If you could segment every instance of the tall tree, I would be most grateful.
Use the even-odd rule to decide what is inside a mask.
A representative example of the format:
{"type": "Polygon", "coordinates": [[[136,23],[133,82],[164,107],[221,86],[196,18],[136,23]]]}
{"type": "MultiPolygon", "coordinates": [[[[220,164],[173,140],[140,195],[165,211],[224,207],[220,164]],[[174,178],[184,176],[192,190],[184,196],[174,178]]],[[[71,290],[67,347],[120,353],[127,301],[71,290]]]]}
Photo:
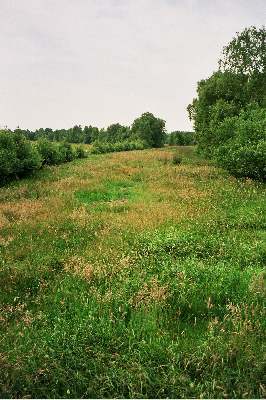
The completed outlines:
{"type": "Polygon", "coordinates": [[[161,147],[165,143],[166,137],[165,125],[165,121],[159,118],[156,118],[151,112],[146,112],[134,121],[132,125],[132,133],[134,137],[142,140],[146,142],[148,146],[153,147],[161,147]]]}
{"type": "Polygon", "coordinates": [[[266,73],[266,30],[264,26],[261,28],[257,28],[254,26],[250,27],[245,29],[230,41],[228,45],[223,48],[222,57],[219,61],[219,65],[222,70],[240,74],[252,75],[258,73],[266,73]]]}

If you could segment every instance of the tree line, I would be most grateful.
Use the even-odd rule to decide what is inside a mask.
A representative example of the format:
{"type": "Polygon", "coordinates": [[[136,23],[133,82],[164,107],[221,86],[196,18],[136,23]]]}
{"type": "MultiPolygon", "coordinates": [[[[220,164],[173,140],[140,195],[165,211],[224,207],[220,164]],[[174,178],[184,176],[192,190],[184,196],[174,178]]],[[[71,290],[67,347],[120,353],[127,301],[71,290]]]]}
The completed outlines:
{"type": "Polygon", "coordinates": [[[248,177],[264,181],[266,177],[266,73],[266,32],[265,27],[259,28],[252,26],[237,34],[228,45],[224,47],[221,58],[218,63],[219,67],[210,77],[199,82],[197,88],[197,96],[188,107],[190,118],[194,121],[195,139],[198,144],[198,150],[237,177],[248,177]]]}
{"type": "MultiPolygon", "coordinates": [[[[120,151],[139,150],[146,148],[157,147],[161,147],[168,141],[165,126],[165,121],[159,118],[155,117],[152,113],[146,112],[134,121],[131,127],[124,126],[118,123],[110,125],[107,129],[99,129],[95,127],[89,126],[82,127],[77,125],[70,129],[52,130],[51,128],[39,129],[35,131],[25,130],[18,128],[13,131],[7,129],[0,132],[0,183],[4,183],[8,180],[14,178],[18,178],[25,175],[46,165],[55,165],[76,159],[86,157],[86,151],[80,146],[75,147],[70,144],[84,143],[93,144],[90,152],[95,154],[120,151]]],[[[173,138],[177,139],[176,132],[171,136],[171,144],[174,144],[173,138]]],[[[183,140],[182,143],[175,143],[184,145],[189,143],[183,140]]]]}
{"type": "Polygon", "coordinates": [[[100,129],[91,125],[83,127],[77,125],[68,129],[63,129],[41,128],[34,131],[20,129],[19,127],[14,130],[15,134],[24,135],[29,141],[36,141],[44,138],[50,141],[59,142],[94,144],[97,149],[102,148],[108,144],[110,148],[125,149],[152,147],[161,147],[166,143],[180,145],[188,145],[194,143],[192,137],[194,132],[185,132],[177,131],[167,134],[165,127],[165,121],[156,117],[151,112],[147,112],[136,118],[131,126],[125,126],[118,123],[113,123],[105,129],[100,129]]]}

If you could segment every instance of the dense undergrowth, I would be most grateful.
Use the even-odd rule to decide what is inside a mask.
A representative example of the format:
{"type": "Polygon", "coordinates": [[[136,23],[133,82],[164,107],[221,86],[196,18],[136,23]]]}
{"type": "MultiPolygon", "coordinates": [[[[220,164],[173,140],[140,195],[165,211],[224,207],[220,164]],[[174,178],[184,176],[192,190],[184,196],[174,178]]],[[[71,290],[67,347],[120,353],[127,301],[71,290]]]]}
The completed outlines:
{"type": "Polygon", "coordinates": [[[263,349],[265,326],[264,304],[265,294],[265,220],[264,185],[250,180],[237,180],[196,156],[193,148],[170,148],[136,152],[91,156],[87,159],[41,170],[31,178],[24,179],[0,190],[1,311],[0,374],[0,397],[137,398],[177,398],[181,397],[230,398],[265,398],[263,349]],[[173,151],[183,160],[178,166],[171,163],[173,151]]]}

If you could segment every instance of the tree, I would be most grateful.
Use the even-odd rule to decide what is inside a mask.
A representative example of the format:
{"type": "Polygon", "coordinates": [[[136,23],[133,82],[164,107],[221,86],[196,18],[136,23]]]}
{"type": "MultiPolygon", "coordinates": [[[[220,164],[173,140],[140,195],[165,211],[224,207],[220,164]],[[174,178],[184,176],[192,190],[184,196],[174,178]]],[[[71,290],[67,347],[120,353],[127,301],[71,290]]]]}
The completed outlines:
{"type": "Polygon", "coordinates": [[[122,127],[123,126],[119,124],[121,123],[114,123],[107,127],[106,132],[106,140],[109,142],[114,143],[118,142],[119,138],[119,134],[120,130],[122,127]]]}
{"type": "Polygon", "coordinates": [[[148,147],[162,147],[165,142],[166,138],[165,125],[165,121],[161,119],[155,117],[152,113],[147,112],[143,114],[133,122],[131,130],[132,130],[132,134],[134,138],[139,139],[147,143],[148,147]]]}
{"type": "Polygon", "coordinates": [[[239,116],[229,117],[222,122],[215,133],[219,140],[220,145],[216,147],[214,154],[214,158],[220,166],[225,168],[234,175],[239,177],[243,176],[253,178],[262,181],[266,179],[266,160],[265,156],[266,152],[266,109],[251,104],[247,109],[242,111],[239,116]]]}
{"type": "Polygon", "coordinates": [[[229,72],[224,72],[218,71],[205,80],[198,82],[197,92],[198,96],[188,107],[190,118],[194,120],[195,137],[200,150],[207,156],[211,156],[214,147],[217,143],[214,133],[214,129],[216,125],[223,121],[224,118],[231,116],[238,115],[244,105],[250,101],[247,97],[247,91],[246,87],[247,81],[247,77],[229,72]]]}
{"type": "Polygon", "coordinates": [[[197,97],[187,108],[190,118],[193,119],[198,148],[206,155],[214,159],[220,165],[236,176],[246,176],[262,180],[266,179],[265,170],[266,128],[265,123],[266,117],[265,113],[266,99],[266,80],[265,61],[266,53],[265,42],[266,36],[264,27],[260,29],[252,27],[246,29],[235,37],[223,50],[223,59],[219,61],[220,70],[207,79],[198,82],[197,97]]]}
{"type": "Polygon", "coordinates": [[[251,75],[259,73],[265,73],[266,65],[266,31],[264,25],[261,29],[254,26],[245,29],[240,33],[237,34],[228,45],[224,47],[222,52],[223,58],[219,60],[219,66],[221,70],[228,71],[239,74],[251,75]]]}
{"type": "Polygon", "coordinates": [[[84,143],[86,144],[90,144],[92,141],[92,127],[90,126],[85,126],[83,130],[84,138],[84,143]]]}
{"type": "Polygon", "coordinates": [[[76,125],[72,128],[71,128],[68,130],[67,141],[71,143],[81,143],[84,141],[84,137],[82,129],[80,125],[76,125]]]}

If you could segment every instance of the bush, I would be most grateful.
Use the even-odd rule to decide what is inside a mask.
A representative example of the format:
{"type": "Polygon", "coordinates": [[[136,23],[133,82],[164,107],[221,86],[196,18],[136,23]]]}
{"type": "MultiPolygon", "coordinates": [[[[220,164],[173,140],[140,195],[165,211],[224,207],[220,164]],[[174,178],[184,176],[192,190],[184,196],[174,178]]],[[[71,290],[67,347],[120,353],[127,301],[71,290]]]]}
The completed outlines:
{"type": "Polygon", "coordinates": [[[244,111],[237,117],[226,118],[215,131],[215,136],[220,139],[220,144],[214,152],[214,156],[217,162],[221,167],[225,168],[232,174],[238,177],[247,177],[260,180],[266,180],[266,161],[265,157],[266,151],[266,110],[258,107],[250,106],[248,110],[244,111]]]}
{"type": "Polygon", "coordinates": [[[1,180],[4,180],[4,178],[10,175],[15,173],[17,161],[17,154],[15,142],[12,134],[7,132],[0,132],[0,174],[1,180]]]}
{"type": "Polygon", "coordinates": [[[137,141],[124,141],[111,144],[112,143],[102,142],[95,142],[92,147],[91,152],[93,154],[100,154],[112,152],[128,151],[135,150],[142,150],[147,147],[146,146],[144,142],[140,140],[135,140],[137,141]]]}
{"type": "Polygon", "coordinates": [[[228,144],[217,149],[216,158],[220,166],[227,169],[231,174],[237,177],[247,177],[258,180],[265,181],[266,179],[266,164],[265,160],[266,148],[266,141],[261,141],[256,144],[252,145],[238,143],[234,142],[228,143],[228,144]]]}
{"type": "Polygon", "coordinates": [[[35,146],[25,139],[25,137],[18,134],[14,134],[14,140],[16,147],[17,162],[15,172],[18,176],[40,168],[41,166],[41,157],[38,151],[35,146]]]}
{"type": "Polygon", "coordinates": [[[29,172],[40,168],[42,163],[41,157],[37,150],[31,143],[27,141],[23,135],[18,134],[14,134],[8,131],[2,131],[0,134],[0,182],[2,183],[8,178],[13,176],[17,176],[17,177],[29,172]]]}
{"type": "Polygon", "coordinates": [[[87,155],[86,152],[83,147],[80,146],[76,148],[76,158],[86,158],[87,155]]]}
{"type": "Polygon", "coordinates": [[[43,139],[38,142],[37,147],[38,150],[42,158],[43,162],[43,164],[52,165],[58,164],[62,161],[62,157],[59,146],[51,142],[46,139],[43,139]]]}
{"type": "Polygon", "coordinates": [[[69,143],[65,142],[64,143],[60,143],[58,147],[59,148],[60,158],[60,162],[64,163],[65,162],[69,162],[73,160],[77,157],[73,148],[69,143]]]}
{"type": "Polygon", "coordinates": [[[65,162],[69,162],[76,158],[82,158],[86,156],[86,154],[82,147],[78,147],[75,151],[69,143],[56,144],[44,139],[38,142],[37,145],[33,144],[27,140],[23,134],[19,133],[13,133],[9,131],[0,131],[0,183],[4,183],[8,179],[12,177],[18,177],[38,169],[43,165],[54,165],[65,162]]]}

